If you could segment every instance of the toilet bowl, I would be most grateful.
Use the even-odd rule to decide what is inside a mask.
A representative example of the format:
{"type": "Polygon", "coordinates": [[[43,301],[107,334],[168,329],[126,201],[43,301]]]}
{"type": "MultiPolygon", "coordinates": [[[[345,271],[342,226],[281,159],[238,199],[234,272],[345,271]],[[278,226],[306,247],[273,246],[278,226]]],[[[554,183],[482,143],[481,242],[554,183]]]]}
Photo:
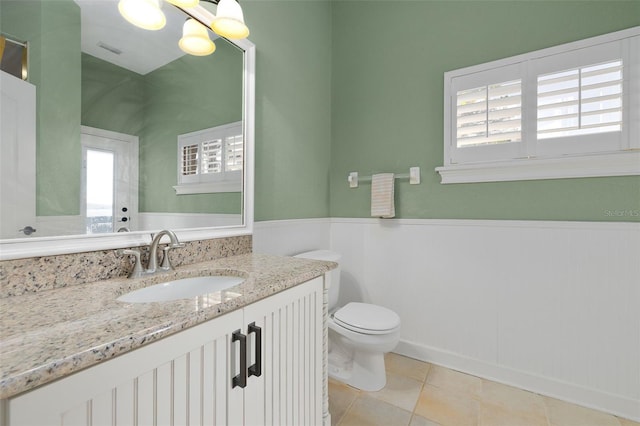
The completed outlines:
{"type": "MultiPolygon", "coordinates": [[[[400,317],[393,311],[384,307],[367,303],[351,302],[342,307],[336,308],[340,285],[340,266],[328,273],[327,277],[329,281],[329,316],[328,320],[329,338],[329,376],[359,389],[367,391],[376,391],[382,389],[386,383],[386,377],[384,359],[384,354],[393,350],[400,340],[400,317]]],[[[327,250],[317,250],[300,254],[295,257],[319,260],[331,261],[339,263],[340,254],[327,250]]]]}

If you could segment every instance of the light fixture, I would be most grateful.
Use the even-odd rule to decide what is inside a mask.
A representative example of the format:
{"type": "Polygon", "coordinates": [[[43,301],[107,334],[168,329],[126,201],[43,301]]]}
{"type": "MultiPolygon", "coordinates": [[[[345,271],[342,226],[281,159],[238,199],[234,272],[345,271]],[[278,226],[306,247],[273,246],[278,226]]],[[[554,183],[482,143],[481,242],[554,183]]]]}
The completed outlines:
{"type": "Polygon", "coordinates": [[[217,9],[216,16],[211,24],[212,29],[220,36],[232,39],[241,39],[246,38],[249,34],[249,29],[245,24],[242,10],[240,4],[235,0],[220,0],[217,9]]]}
{"type": "Polygon", "coordinates": [[[129,22],[138,27],[149,30],[158,30],[163,28],[166,23],[166,18],[160,7],[160,0],[119,0],[118,7],[120,14],[129,22]]]}
{"type": "Polygon", "coordinates": [[[215,43],[209,38],[208,29],[194,19],[190,18],[183,24],[183,35],[179,42],[179,47],[186,53],[197,56],[205,56],[214,52],[216,48],[215,43]]]}
{"type": "Polygon", "coordinates": [[[172,4],[181,8],[191,8],[196,6],[199,4],[199,0],[166,0],[167,2],[172,4]]]}
{"type": "MultiPolygon", "coordinates": [[[[183,35],[178,44],[183,51],[191,55],[202,56],[213,53],[216,48],[208,33],[208,25],[217,35],[230,39],[245,39],[249,34],[249,30],[244,21],[242,8],[236,0],[201,0],[208,3],[218,4],[215,16],[206,9],[198,6],[200,0],[165,0],[190,17],[183,26],[183,35]],[[209,17],[203,14],[202,10],[205,10],[209,17]]],[[[166,23],[166,18],[161,8],[161,0],[119,0],[118,8],[122,16],[129,22],[138,27],[149,30],[158,30],[164,27],[166,23]]]]}

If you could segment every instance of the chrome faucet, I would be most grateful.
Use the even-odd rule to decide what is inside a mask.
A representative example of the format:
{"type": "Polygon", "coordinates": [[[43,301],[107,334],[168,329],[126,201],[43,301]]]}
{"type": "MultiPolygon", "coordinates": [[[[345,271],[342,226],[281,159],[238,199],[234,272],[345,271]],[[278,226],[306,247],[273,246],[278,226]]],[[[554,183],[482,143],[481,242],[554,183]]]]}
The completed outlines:
{"type": "Polygon", "coordinates": [[[140,255],[140,251],[133,249],[120,249],[115,252],[119,255],[131,255],[135,256],[135,261],[134,268],[128,278],[138,278],[142,276],[155,274],[170,271],[174,269],[169,258],[169,250],[175,248],[185,247],[185,243],[180,243],[174,232],[169,230],[163,230],[156,234],[152,234],[152,241],[150,245],[148,266],[145,270],[141,264],[140,255]],[[159,267],[157,254],[158,247],[163,236],[169,236],[170,243],[163,248],[163,258],[159,267]]]}
{"type": "Polygon", "coordinates": [[[173,270],[173,267],[170,262],[169,257],[169,249],[184,247],[186,244],[180,243],[174,232],[169,230],[162,230],[154,236],[150,246],[149,260],[147,270],[146,269],[147,274],[153,274],[155,273],[173,270]],[[163,249],[163,258],[160,267],[157,266],[157,252],[160,241],[165,234],[170,238],[170,244],[163,249]]]}

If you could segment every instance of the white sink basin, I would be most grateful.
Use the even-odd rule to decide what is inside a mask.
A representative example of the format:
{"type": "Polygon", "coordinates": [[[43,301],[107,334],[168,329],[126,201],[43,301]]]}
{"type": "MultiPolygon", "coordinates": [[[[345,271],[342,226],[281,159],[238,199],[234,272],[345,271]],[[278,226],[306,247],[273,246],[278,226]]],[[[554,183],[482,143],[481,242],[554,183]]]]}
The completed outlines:
{"type": "Polygon", "coordinates": [[[232,287],[243,282],[244,278],[233,276],[204,276],[200,277],[185,278],[157,284],[129,292],[117,298],[118,301],[133,303],[161,302],[182,299],[186,299],[216,292],[232,287]]]}

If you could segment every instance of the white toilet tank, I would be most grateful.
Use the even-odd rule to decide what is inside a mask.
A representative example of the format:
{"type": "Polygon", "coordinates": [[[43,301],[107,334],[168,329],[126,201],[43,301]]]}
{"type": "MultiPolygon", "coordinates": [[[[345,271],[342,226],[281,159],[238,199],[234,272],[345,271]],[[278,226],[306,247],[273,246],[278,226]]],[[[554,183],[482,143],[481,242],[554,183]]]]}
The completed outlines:
{"type": "Polygon", "coordinates": [[[304,252],[294,256],[295,257],[316,260],[329,261],[337,263],[339,266],[335,269],[331,270],[327,275],[329,280],[330,287],[329,288],[329,312],[337,305],[340,286],[340,273],[341,269],[340,264],[341,254],[330,250],[315,250],[313,251],[304,252]]]}

